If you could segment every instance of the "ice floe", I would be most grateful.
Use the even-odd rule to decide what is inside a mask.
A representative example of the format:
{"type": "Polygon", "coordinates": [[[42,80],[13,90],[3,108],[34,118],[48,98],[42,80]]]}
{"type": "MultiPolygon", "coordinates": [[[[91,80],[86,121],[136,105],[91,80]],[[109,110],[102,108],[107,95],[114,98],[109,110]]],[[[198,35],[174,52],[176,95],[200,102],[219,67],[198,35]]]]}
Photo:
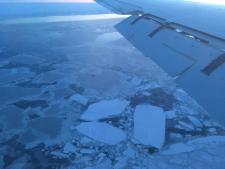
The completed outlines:
{"type": "Polygon", "coordinates": [[[97,103],[90,105],[86,111],[81,117],[81,119],[86,120],[92,120],[90,121],[98,120],[102,118],[104,118],[115,115],[119,115],[129,104],[129,102],[125,100],[116,99],[114,100],[107,100],[101,101],[97,103]]]}
{"type": "Polygon", "coordinates": [[[169,111],[167,111],[165,112],[167,120],[168,119],[173,119],[177,117],[176,112],[173,110],[169,111]]]}
{"type": "Polygon", "coordinates": [[[113,163],[109,160],[106,160],[101,163],[95,166],[83,168],[86,169],[113,169],[113,167],[111,163],[113,163]]]}
{"type": "Polygon", "coordinates": [[[162,109],[154,106],[146,105],[139,105],[141,106],[137,106],[134,115],[134,137],[143,144],[148,146],[152,146],[156,148],[160,148],[163,146],[165,138],[165,115],[162,109]]]}
{"type": "Polygon", "coordinates": [[[29,121],[28,126],[32,128],[32,129],[37,131],[48,136],[48,137],[53,138],[57,137],[58,134],[60,134],[63,123],[62,125],[62,119],[61,119],[57,117],[42,117],[44,118],[40,118],[33,120],[29,121]]]}
{"type": "Polygon", "coordinates": [[[219,143],[220,142],[225,143],[225,136],[209,136],[207,137],[203,137],[199,138],[189,141],[189,143],[195,143],[193,144],[200,143],[210,143],[208,142],[215,143],[219,143]]]}
{"type": "Polygon", "coordinates": [[[86,105],[88,103],[88,99],[86,97],[79,94],[76,94],[70,97],[70,99],[74,101],[83,105],[86,105]]]}
{"type": "Polygon", "coordinates": [[[200,120],[193,116],[188,116],[189,120],[197,127],[202,127],[202,122],[201,124],[200,120]]]}
{"type": "Polygon", "coordinates": [[[0,122],[3,118],[2,124],[6,123],[5,124],[6,129],[7,127],[7,130],[17,129],[17,130],[22,128],[23,126],[24,128],[24,115],[21,109],[18,108],[14,106],[11,106],[4,109],[1,109],[0,122]]]}
{"type": "Polygon", "coordinates": [[[34,77],[34,73],[29,71],[27,68],[18,68],[16,69],[4,69],[0,70],[0,85],[1,83],[5,84],[10,82],[23,81],[24,81],[32,77],[33,75],[34,77]]]}
{"type": "Polygon", "coordinates": [[[172,144],[169,148],[162,152],[162,154],[167,155],[171,155],[183,153],[189,153],[203,147],[205,144],[214,143],[214,144],[221,143],[225,143],[225,136],[207,136],[209,137],[205,137],[197,138],[187,142],[188,143],[180,143],[172,144]]]}
{"type": "Polygon", "coordinates": [[[58,81],[63,78],[63,75],[58,72],[54,71],[48,71],[50,72],[46,72],[40,75],[40,77],[39,75],[37,79],[35,79],[35,82],[40,83],[54,83],[58,81]]]}
{"type": "Polygon", "coordinates": [[[173,144],[166,150],[162,152],[162,154],[167,155],[177,154],[182,153],[186,153],[190,152],[194,150],[194,147],[191,146],[184,143],[176,143],[178,144],[173,144]]]}
{"type": "Polygon", "coordinates": [[[112,126],[109,125],[105,123],[93,122],[85,122],[76,127],[77,130],[81,133],[97,141],[99,141],[110,145],[114,145],[124,140],[126,137],[125,133],[121,130],[112,126]]]}

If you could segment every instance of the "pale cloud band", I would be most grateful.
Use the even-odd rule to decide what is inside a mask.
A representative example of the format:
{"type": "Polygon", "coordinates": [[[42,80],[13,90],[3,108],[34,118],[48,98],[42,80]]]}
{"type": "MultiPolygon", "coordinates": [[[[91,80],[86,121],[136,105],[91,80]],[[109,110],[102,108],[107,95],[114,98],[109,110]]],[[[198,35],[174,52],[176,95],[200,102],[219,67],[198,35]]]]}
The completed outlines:
{"type": "Polygon", "coordinates": [[[127,15],[109,14],[97,14],[93,15],[82,15],[64,16],[55,16],[39,17],[21,18],[15,19],[11,19],[0,22],[0,26],[3,25],[7,25],[24,24],[32,24],[37,23],[35,24],[42,23],[48,23],[65,22],[70,22],[83,21],[100,20],[118,19],[122,18],[123,19],[124,19],[130,16],[128,15],[127,15]]]}

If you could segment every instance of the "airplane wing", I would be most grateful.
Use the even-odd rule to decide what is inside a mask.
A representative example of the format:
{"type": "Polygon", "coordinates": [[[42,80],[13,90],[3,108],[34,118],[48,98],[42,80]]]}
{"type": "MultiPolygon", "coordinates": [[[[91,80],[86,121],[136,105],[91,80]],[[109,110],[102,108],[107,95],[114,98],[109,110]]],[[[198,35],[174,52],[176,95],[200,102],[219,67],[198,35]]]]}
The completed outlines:
{"type": "Polygon", "coordinates": [[[221,120],[221,114],[225,114],[225,6],[213,5],[198,3],[182,0],[95,0],[99,3],[117,13],[122,14],[128,14],[132,16],[119,23],[116,27],[118,31],[145,55],[152,59],[170,75],[176,78],[176,83],[180,86],[201,104],[205,109],[209,111],[213,118],[224,123],[224,120],[221,120]]]}

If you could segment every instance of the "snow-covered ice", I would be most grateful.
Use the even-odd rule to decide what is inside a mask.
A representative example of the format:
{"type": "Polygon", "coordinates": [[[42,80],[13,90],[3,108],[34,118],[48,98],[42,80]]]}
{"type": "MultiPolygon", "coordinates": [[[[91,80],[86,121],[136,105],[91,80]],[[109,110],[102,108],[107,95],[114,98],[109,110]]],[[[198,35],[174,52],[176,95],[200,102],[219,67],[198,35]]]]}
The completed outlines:
{"type": "Polygon", "coordinates": [[[105,123],[93,122],[84,122],[86,123],[81,123],[80,125],[76,127],[79,132],[97,141],[99,141],[110,145],[114,145],[122,141],[126,138],[126,134],[121,130],[112,126],[109,125],[105,123]]]}
{"type": "Polygon", "coordinates": [[[199,138],[189,141],[189,143],[195,143],[193,144],[200,143],[221,143],[219,142],[224,143],[225,143],[225,136],[206,136],[208,137],[203,137],[199,138]]]}
{"type": "Polygon", "coordinates": [[[173,119],[177,117],[176,112],[173,110],[169,111],[167,111],[165,112],[167,120],[168,119],[173,119]]]}
{"type": "Polygon", "coordinates": [[[13,62],[25,64],[32,65],[36,64],[40,64],[44,62],[44,59],[33,55],[23,54],[18,54],[20,55],[13,56],[12,59],[13,62]]]}
{"type": "Polygon", "coordinates": [[[201,124],[200,120],[193,116],[188,116],[189,120],[197,127],[202,127],[202,122],[201,124]]]}
{"type": "Polygon", "coordinates": [[[111,116],[116,115],[118,115],[123,112],[123,111],[129,104],[129,102],[125,100],[117,99],[113,100],[104,100],[94,104],[90,105],[86,111],[85,111],[81,117],[81,119],[85,120],[89,120],[92,121],[97,120],[111,116]]]}
{"type": "Polygon", "coordinates": [[[86,105],[88,102],[88,98],[85,97],[85,96],[78,94],[76,94],[72,96],[71,95],[70,99],[77,102],[78,103],[83,104],[81,105],[86,105]]]}
{"type": "Polygon", "coordinates": [[[177,154],[182,153],[186,153],[190,152],[194,150],[194,147],[191,146],[184,143],[176,143],[178,144],[173,144],[166,150],[162,152],[162,154],[167,155],[177,154]]]}
{"type": "Polygon", "coordinates": [[[159,149],[163,146],[165,139],[165,115],[162,109],[158,107],[147,105],[139,105],[141,106],[137,106],[134,115],[134,137],[141,143],[145,145],[152,146],[159,149]]]}

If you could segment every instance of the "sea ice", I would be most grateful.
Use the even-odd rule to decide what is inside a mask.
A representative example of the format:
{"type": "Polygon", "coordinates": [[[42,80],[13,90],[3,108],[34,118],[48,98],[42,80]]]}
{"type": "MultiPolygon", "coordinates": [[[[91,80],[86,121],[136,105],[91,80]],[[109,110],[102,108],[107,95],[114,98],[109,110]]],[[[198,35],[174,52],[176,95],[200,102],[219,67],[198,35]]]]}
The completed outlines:
{"type": "Polygon", "coordinates": [[[202,143],[202,144],[205,143],[211,143],[209,142],[214,143],[221,143],[219,142],[225,143],[225,136],[221,136],[217,135],[219,136],[211,136],[199,138],[193,140],[188,142],[189,144],[193,144],[202,143]]]}
{"type": "Polygon", "coordinates": [[[202,127],[202,122],[201,124],[200,120],[195,117],[191,116],[188,116],[188,117],[193,124],[197,127],[202,127]]]}
{"type": "Polygon", "coordinates": [[[13,56],[11,60],[18,63],[32,65],[36,64],[40,64],[44,62],[44,59],[33,55],[23,54],[18,54],[20,55],[13,56]]]}
{"type": "Polygon", "coordinates": [[[43,73],[36,78],[38,79],[35,79],[35,83],[53,83],[58,81],[62,79],[63,77],[63,75],[58,72],[54,71],[51,71],[43,73]]]}
{"type": "Polygon", "coordinates": [[[30,78],[35,75],[34,74],[34,73],[29,71],[28,69],[24,68],[19,68],[15,69],[4,69],[0,70],[0,75],[1,73],[0,79],[0,83],[6,84],[6,83],[19,81],[19,82],[30,78]]]}
{"type": "Polygon", "coordinates": [[[109,125],[105,123],[93,122],[84,122],[86,123],[81,123],[80,125],[76,127],[79,132],[97,141],[99,141],[110,145],[114,145],[120,142],[125,139],[126,135],[125,134],[122,130],[119,129],[109,125]]]}
{"type": "Polygon", "coordinates": [[[66,159],[69,157],[67,155],[61,152],[55,151],[51,152],[50,154],[56,158],[61,159],[66,159]]]}
{"type": "Polygon", "coordinates": [[[21,87],[7,86],[2,86],[4,87],[0,87],[0,105],[3,105],[8,103],[13,102],[21,98],[25,98],[29,96],[29,97],[32,96],[37,95],[41,93],[41,89],[35,88],[25,88],[21,87]]]}
{"type": "Polygon", "coordinates": [[[98,120],[102,118],[105,118],[113,115],[117,115],[121,113],[122,113],[123,110],[128,106],[129,102],[125,100],[116,99],[114,100],[107,100],[101,101],[97,103],[90,105],[86,111],[81,117],[81,119],[86,120],[92,120],[90,121],[98,120]]]}
{"type": "Polygon", "coordinates": [[[70,99],[83,105],[86,105],[88,103],[88,99],[85,97],[79,94],[76,94],[72,96],[71,95],[70,99]]]}
{"type": "Polygon", "coordinates": [[[194,147],[191,146],[183,143],[179,143],[171,145],[168,149],[163,152],[164,155],[170,155],[182,153],[186,153],[190,152],[194,150],[194,147]]]}
{"type": "Polygon", "coordinates": [[[7,129],[7,130],[18,129],[16,130],[23,128],[24,126],[24,120],[25,122],[24,117],[25,119],[22,109],[20,109],[14,106],[10,106],[6,108],[0,110],[1,111],[0,120],[0,122],[3,118],[4,120],[0,123],[4,124],[4,122],[7,129]]]}
{"type": "Polygon", "coordinates": [[[175,111],[173,110],[169,111],[167,111],[165,112],[167,120],[168,119],[175,119],[177,116],[175,111]]]}
{"type": "Polygon", "coordinates": [[[139,105],[141,106],[137,106],[134,115],[134,137],[141,143],[145,145],[152,146],[160,149],[163,146],[165,138],[165,115],[162,109],[154,106],[146,105],[139,105]]]}
{"type": "Polygon", "coordinates": [[[63,123],[62,124],[62,119],[61,119],[57,117],[44,117],[40,118],[29,121],[28,126],[32,128],[34,130],[39,131],[39,132],[48,136],[51,138],[55,138],[56,137],[60,134],[63,123]]]}
{"type": "Polygon", "coordinates": [[[76,147],[70,143],[68,143],[64,146],[63,153],[69,154],[67,153],[76,153],[76,147]]]}
{"type": "Polygon", "coordinates": [[[86,169],[113,169],[112,165],[110,160],[106,159],[108,160],[105,160],[99,164],[95,166],[83,168],[86,169]]]}
{"type": "Polygon", "coordinates": [[[95,43],[100,45],[112,42],[113,41],[114,41],[118,40],[122,38],[121,34],[118,32],[109,32],[111,33],[106,33],[101,35],[97,38],[95,43]]]}
{"type": "Polygon", "coordinates": [[[178,126],[177,127],[181,129],[184,129],[188,131],[193,130],[195,130],[194,126],[185,122],[181,121],[180,121],[178,126]]]}

